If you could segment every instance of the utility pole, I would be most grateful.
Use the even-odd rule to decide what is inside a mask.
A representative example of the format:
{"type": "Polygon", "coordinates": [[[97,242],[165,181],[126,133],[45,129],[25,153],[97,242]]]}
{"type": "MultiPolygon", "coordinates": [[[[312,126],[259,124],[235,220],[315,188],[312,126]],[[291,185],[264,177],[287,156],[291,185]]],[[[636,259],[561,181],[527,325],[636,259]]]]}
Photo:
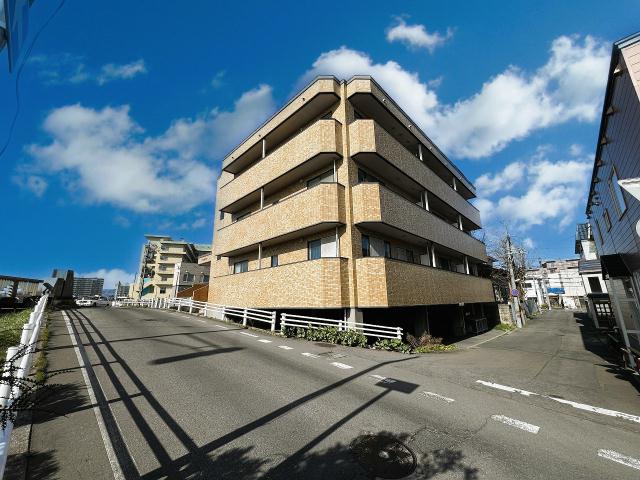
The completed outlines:
{"type": "Polygon", "coordinates": [[[513,295],[514,292],[517,292],[513,266],[513,258],[512,245],[509,233],[507,232],[506,236],[507,242],[507,259],[510,282],[511,310],[513,321],[518,328],[522,328],[522,324],[520,314],[519,295],[513,295]]]}

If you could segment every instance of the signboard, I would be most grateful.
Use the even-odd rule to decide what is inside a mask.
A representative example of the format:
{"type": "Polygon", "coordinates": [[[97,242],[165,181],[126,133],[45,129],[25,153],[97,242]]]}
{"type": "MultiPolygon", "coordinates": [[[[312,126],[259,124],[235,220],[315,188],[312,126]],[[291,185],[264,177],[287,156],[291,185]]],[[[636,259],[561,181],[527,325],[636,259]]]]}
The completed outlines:
{"type": "Polygon", "coordinates": [[[519,293],[518,289],[512,289],[511,291],[511,295],[514,297],[516,297],[520,294],[519,293]]]}
{"type": "Polygon", "coordinates": [[[565,289],[563,288],[558,287],[554,287],[552,288],[548,288],[548,293],[551,294],[565,294],[565,289]]]}

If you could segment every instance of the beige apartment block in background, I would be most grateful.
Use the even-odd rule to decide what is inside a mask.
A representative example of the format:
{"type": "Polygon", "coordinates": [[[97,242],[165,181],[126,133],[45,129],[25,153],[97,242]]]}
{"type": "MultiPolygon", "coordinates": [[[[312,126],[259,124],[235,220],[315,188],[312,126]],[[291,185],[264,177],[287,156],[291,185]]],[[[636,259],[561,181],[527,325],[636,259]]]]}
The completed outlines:
{"type": "Polygon", "coordinates": [[[197,264],[199,256],[212,252],[210,245],[198,244],[191,243],[184,240],[173,240],[170,236],[145,234],[147,241],[142,248],[140,263],[134,286],[132,297],[144,299],[175,297],[175,288],[174,279],[176,270],[181,268],[176,265],[187,264],[197,264]]]}
{"type": "Polygon", "coordinates": [[[486,269],[487,255],[485,245],[471,234],[481,228],[480,212],[468,201],[475,196],[473,186],[371,77],[356,77],[344,82],[331,77],[318,77],[261,126],[224,159],[218,183],[209,294],[210,303],[292,312],[361,322],[397,325],[418,333],[427,330],[446,336],[459,336],[473,330],[474,319],[494,314],[495,302],[491,280],[482,277],[486,269]]]}

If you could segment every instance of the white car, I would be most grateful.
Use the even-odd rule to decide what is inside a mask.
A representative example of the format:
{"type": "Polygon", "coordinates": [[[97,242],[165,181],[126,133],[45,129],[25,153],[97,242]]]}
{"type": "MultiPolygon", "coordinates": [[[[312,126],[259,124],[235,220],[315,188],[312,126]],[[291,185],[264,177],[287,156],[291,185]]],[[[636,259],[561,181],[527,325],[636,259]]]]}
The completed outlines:
{"type": "Polygon", "coordinates": [[[88,298],[83,298],[75,301],[78,306],[85,307],[108,306],[112,303],[106,299],[99,297],[92,297],[88,298]]]}

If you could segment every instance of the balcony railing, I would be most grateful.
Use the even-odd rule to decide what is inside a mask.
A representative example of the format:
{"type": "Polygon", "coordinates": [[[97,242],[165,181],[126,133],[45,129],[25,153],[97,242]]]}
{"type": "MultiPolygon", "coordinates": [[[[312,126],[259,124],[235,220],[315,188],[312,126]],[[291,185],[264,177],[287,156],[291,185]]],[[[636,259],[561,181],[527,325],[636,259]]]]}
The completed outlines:
{"type": "Polygon", "coordinates": [[[282,201],[260,210],[218,230],[216,236],[214,249],[216,255],[230,256],[237,254],[244,248],[255,246],[261,242],[278,241],[312,233],[312,229],[318,231],[345,223],[344,216],[344,187],[337,183],[325,183],[302,191],[282,201]]]}
{"type": "MultiPolygon", "coordinates": [[[[354,224],[384,224],[448,248],[482,261],[487,261],[486,247],[482,242],[421,207],[413,203],[378,183],[363,183],[353,187],[354,210],[354,224]]],[[[369,227],[375,229],[375,225],[369,227]]]]}
{"type": "Polygon", "coordinates": [[[245,197],[253,194],[252,201],[259,201],[259,192],[262,187],[268,189],[277,181],[282,184],[287,180],[291,183],[305,173],[303,168],[308,162],[315,163],[329,163],[331,158],[338,158],[341,152],[340,137],[340,123],[332,119],[325,119],[317,121],[259,161],[237,176],[233,180],[219,188],[218,198],[219,208],[223,210],[228,209],[245,197]]]}
{"type": "Polygon", "coordinates": [[[493,302],[495,301],[492,284],[489,279],[440,269],[428,266],[379,257],[356,258],[358,300],[360,307],[379,307],[493,302]]]}
{"type": "Polygon", "coordinates": [[[470,203],[415,156],[378,124],[373,120],[365,119],[356,121],[349,125],[350,133],[350,151],[352,157],[366,165],[366,154],[375,154],[383,158],[404,173],[409,178],[413,179],[434,195],[457,211],[477,226],[481,226],[479,210],[470,203]]]}

